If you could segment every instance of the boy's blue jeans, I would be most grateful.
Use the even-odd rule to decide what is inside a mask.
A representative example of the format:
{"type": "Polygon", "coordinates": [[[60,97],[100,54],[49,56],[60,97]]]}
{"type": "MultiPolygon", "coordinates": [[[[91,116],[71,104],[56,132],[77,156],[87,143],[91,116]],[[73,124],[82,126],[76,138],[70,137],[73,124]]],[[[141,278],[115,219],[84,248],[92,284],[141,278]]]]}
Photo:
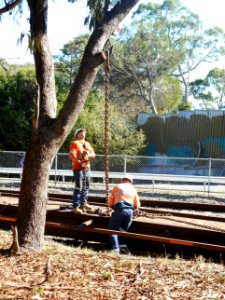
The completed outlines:
{"type": "Polygon", "coordinates": [[[85,172],[86,187],[84,190],[83,185],[83,171],[81,170],[73,170],[75,184],[73,196],[73,208],[77,208],[82,206],[82,202],[85,196],[85,205],[87,202],[90,185],[90,181],[91,171],[90,169],[85,172]]]}
{"type": "MultiPolygon", "coordinates": [[[[127,232],[132,223],[133,215],[133,209],[127,208],[123,209],[118,209],[114,211],[109,222],[109,226],[108,226],[110,230],[124,231],[127,232]]],[[[126,238],[122,236],[119,236],[114,234],[112,235],[111,235],[109,239],[112,249],[118,251],[116,252],[120,252],[120,247],[122,246],[126,246],[126,238]]]]}

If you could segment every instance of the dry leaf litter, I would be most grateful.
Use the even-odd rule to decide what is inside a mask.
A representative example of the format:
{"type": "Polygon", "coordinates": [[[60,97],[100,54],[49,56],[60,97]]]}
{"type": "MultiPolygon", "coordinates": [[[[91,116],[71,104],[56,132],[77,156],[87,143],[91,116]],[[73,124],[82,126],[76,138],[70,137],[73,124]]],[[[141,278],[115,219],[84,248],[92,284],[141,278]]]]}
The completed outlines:
{"type": "Polygon", "coordinates": [[[33,253],[10,256],[4,255],[4,250],[9,249],[12,242],[12,237],[10,232],[4,231],[0,231],[0,300],[27,299],[39,300],[50,299],[71,299],[87,300],[91,299],[106,300],[123,300],[127,299],[132,300],[144,300],[148,299],[155,300],[214,300],[225,299],[225,266],[221,263],[206,262],[202,256],[191,260],[185,260],[179,257],[175,259],[164,258],[142,257],[137,257],[129,255],[116,256],[110,252],[95,252],[94,250],[71,247],[52,241],[46,241],[43,252],[41,253],[33,253]]]}

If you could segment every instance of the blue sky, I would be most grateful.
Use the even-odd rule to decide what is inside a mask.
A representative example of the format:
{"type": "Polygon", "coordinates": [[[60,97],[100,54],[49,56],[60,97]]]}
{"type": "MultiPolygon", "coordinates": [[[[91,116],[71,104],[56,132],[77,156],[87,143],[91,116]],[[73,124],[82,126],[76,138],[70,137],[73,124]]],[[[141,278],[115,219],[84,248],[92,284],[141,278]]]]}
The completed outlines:
{"type": "MultiPolygon", "coordinates": [[[[49,1],[49,36],[50,48],[53,55],[58,54],[63,45],[76,36],[89,30],[83,26],[84,19],[87,13],[86,6],[86,1],[82,0],[79,0],[74,4],[69,3],[65,0],[59,0],[55,1],[49,1]]],[[[2,58],[9,59],[8,62],[16,62],[18,63],[33,62],[32,56],[27,49],[27,40],[24,41],[22,46],[17,46],[17,40],[22,32],[28,32],[28,27],[27,16],[17,22],[13,22],[13,17],[4,15],[0,24],[0,35],[1,39],[0,56],[2,58]]],[[[207,25],[213,26],[214,25],[221,27],[225,30],[225,20],[224,16],[225,4],[225,0],[181,0],[182,4],[190,9],[195,13],[199,15],[200,19],[207,25]]],[[[153,0],[152,2],[162,3],[162,0],[153,0]]],[[[148,2],[148,0],[143,0],[142,2],[148,2]]],[[[205,66],[206,71],[209,66],[205,66]]]]}

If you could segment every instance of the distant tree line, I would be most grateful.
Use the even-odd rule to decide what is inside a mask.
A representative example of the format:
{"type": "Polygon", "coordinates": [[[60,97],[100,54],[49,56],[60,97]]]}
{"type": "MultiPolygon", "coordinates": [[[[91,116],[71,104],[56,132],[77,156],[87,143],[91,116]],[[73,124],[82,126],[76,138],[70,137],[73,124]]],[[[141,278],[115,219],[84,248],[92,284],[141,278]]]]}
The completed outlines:
{"type": "MultiPolygon", "coordinates": [[[[224,107],[224,91],[225,83],[224,69],[212,69],[205,78],[190,82],[190,75],[203,63],[215,61],[224,55],[224,48],[225,36],[223,30],[216,27],[204,29],[198,16],[194,14],[188,9],[182,6],[179,0],[166,0],[161,4],[150,3],[141,5],[133,15],[134,19],[128,27],[122,28],[120,34],[112,37],[107,45],[108,49],[113,48],[110,58],[110,84],[109,149],[110,153],[119,154],[138,154],[143,153],[145,146],[145,137],[142,131],[137,131],[135,125],[138,112],[147,112],[155,114],[168,113],[191,109],[190,99],[193,98],[199,101],[202,108],[207,109],[220,109],[224,107]]],[[[6,61],[0,60],[0,125],[2,129],[0,133],[0,148],[6,150],[25,150],[29,143],[31,132],[31,123],[34,111],[35,83],[35,73],[32,65],[19,66],[9,65],[6,61]]],[[[102,66],[95,80],[93,88],[73,130],[61,147],[61,151],[68,151],[68,145],[72,138],[76,127],[86,127],[89,139],[95,147],[98,153],[104,153],[104,95],[105,81],[104,66],[102,66]]],[[[90,35],[86,34],[79,36],[65,44],[59,55],[54,58],[56,72],[55,75],[58,105],[58,113],[63,106],[72,84],[78,73],[81,59],[90,35]]]]}
{"type": "MultiPolygon", "coordinates": [[[[31,133],[31,125],[34,112],[34,102],[36,89],[34,68],[32,65],[20,66],[8,65],[7,71],[0,68],[0,124],[1,128],[0,135],[0,150],[25,151],[29,144],[31,133]]],[[[135,126],[127,117],[119,111],[117,105],[111,102],[109,105],[109,127],[108,131],[109,147],[109,154],[121,154],[134,155],[143,151],[145,146],[145,136],[142,130],[136,130],[135,126]]],[[[69,144],[74,137],[75,128],[83,127],[87,129],[87,139],[92,142],[97,153],[104,153],[104,137],[105,133],[104,128],[104,112],[105,108],[104,95],[100,90],[94,89],[90,92],[87,101],[80,115],[76,124],[59,151],[64,152],[68,152],[69,144]]],[[[57,73],[57,85],[58,105],[59,112],[63,104],[63,97],[68,93],[69,87],[66,82],[67,78],[62,78],[62,73],[57,73]]]]}

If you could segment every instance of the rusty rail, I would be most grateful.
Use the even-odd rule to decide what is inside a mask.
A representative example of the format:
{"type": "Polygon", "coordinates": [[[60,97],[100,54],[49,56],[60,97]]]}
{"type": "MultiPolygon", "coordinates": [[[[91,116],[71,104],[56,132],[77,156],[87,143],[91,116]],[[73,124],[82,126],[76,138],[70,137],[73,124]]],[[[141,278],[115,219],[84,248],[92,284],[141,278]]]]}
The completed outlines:
{"type": "MultiPolygon", "coordinates": [[[[177,201],[167,201],[161,200],[157,201],[149,199],[141,199],[141,203],[143,207],[148,207],[152,208],[154,207],[158,208],[179,209],[185,210],[204,211],[214,212],[225,213],[225,205],[215,204],[198,203],[177,201]]],[[[61,195],[63,194],[57,194],[49,193],[49,202],[59,202],[68,204],[72,203],[72,196],[67,194],[61,195]]],[[[105,197],[98,196],[94,196],[90,195],[89,198],[89,202],[94,205],[103,206],[105,206],[106,201],[105,197]]],[[[15,197],[19,197],[19,191],[0,190],[1,196],[15,197]]]]}
{"type": "MultiPolygon", "coordinates": [[[[187,247],[191,247],[204,249],[217,252],[224,253],[225,251],[225,246],[218,245],[199,242],[194,241],[190,240],[185,240],[160,236],[157,236],[137,233],[125,232],[118,231],[100,228],[86,226],[84,227],[76,225],[58,223],[56,222],[50,222],[46,221],[46,228],[45,233],[55,236],[59,236],[64,232],[70,233],[70,237],[79,236],[84,236],[84,233],[94,233],[98,235],[107,235],[116,234],[132,239],[137,240],[141,240],[150,242],[151,241],[159,243],[168,244],[179,245],[187,247]]],[[[9,229],[11,226],[16,224],[16,217],[0,217],[0,226],[9,229]]]]}
{"type": "MultiPolygon", "coordinates": [[[[174,240],[173,244],[180,243],[180,245],[186,245],[181,241],[186,240],[187,244],[196,247],[199,242],[199,245],[204,244],[216,245],[220,247],[225,247],[225,233],[215,230],[210,230],[193,226],[185,227],[178,225],[161,224],[159,216],[157,223],[153,220],[149,220],[146,222],[141,218],[135,219],[131,228],[131,232],[127,233],[118,233],[119,235],[123,235],[133,239],[138,239],[152,241],[157,241],[163,243],[170,243],[174,240]],[[155,239],[152,239],[154,235],[155,239]]],[[[100,240],[104,239],[101,235],[101,233],[107,235],[111,232],[107,229],[109,217],[101,217],[97,215],[74,215],[71,211],[49,210],[47,214],[46,233],[55,236],[59,236],[77,238],[87,238],[93,240],[100,240]],[[86,233],[100,233],[100,236],[87,235],[86,233]],[[51,227],[57,226],[58,231],[50,230],[51,227]]],[[[0,205],[0,211],[1,215],[0,220],[0,226],[3,228],[7,227],[9,229],[12,222],[16,223],[17,206],[0,205]]]]}
{"type": "MultiPolygon", "coordinates": [[[[131,228],[130,232],[122,232],[112,231],[107,229],[109,217],[103,217],[93,214],[80,215],[75,215],[69,210],[60,209],[60,203],[69,203],[71,195],[59,195],[49,194],[49,202],[53,203],[54,201],[59,202],[59,209],[52,209],[47,211],[46,234],[59,237],[59,236],[84,240],[104,242],[108,242],[108,235],[112,234],[116,234],[127,237],[131,241],[131,245],[138,245],[137,240],[144,243],[143,247],[147,249],[149,243],[155,243],[158,245],[172,245],[175,247],[180,246],[188,248],[199,249],[220,253],[225,253],[225,230],[204,228],[196,226],[182,226],[182,221],[179,225],[175,224],[172,225],[168,223],[162,224],[162,220],[160,216],[156,216],[157,222],[151,218],[152,214],[161,214],[166,213],[178,219],[181,218],[209,220],[208,221],[225,223],[225,218],[220,217],[199,215],[187,213],[175,212],[162,212],[162,210],[146,207],[141,210],[146,214],[141,218],[135,219],[131,228]],[[148,217],[148,222],[144,219],[148,217]]],[[[17,205],[0,205],[0,228],[9,229],[11,225],[16,223],[17,209],[17,205]]],[[[90,197],[90,202],[96,205],[105,206],[104,198],[94,197],[90,197]]],[[[185,203],[164,201],[159,201],[155,204],[158,206],[163,202],[171,206],[175,203],[179,206],[190,204],[192,208],[194,203],[185,203]]],[[[0,191],[3,196],[19,197],[19,192],[0,191]]],[[[197,207],[210,211],[212,205],[202,204],[197,204],[197,207]]],[[[153,206],[151,200],[145,200],[144,205],[153,206]]],[[[219,206],[222,211],[225,205],[215,205],[212,207],[218,206],[214,211],[218,211],[219,206]]]]}

